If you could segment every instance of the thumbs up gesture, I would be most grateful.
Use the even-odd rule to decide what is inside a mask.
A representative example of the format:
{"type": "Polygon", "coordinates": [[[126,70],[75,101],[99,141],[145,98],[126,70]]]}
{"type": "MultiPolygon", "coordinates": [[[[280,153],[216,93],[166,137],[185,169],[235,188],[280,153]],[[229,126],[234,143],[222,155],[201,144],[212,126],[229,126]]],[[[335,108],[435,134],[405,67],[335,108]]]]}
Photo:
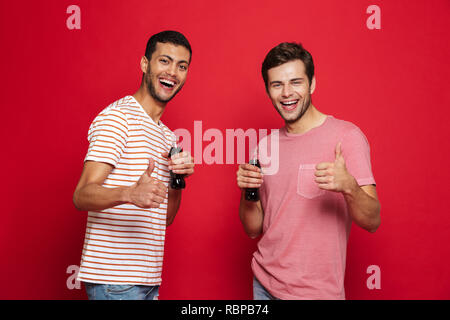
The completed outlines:
{"type": "Polygon", "coordinates": [[[320,189],[337,192],[350,193],[352,189],[357,183],[354,177],[348,173],[345,163],[345,160],[342,154],[340,141],[336,146],[335,153],[335,161],[331,163],[332,162],[323,162],[316,165],[315,177],[316,175],[315,181],[320,189]]]}
{"type": "Polygon", "coordinates": [[[158,208],[164,201],[166,194],[166,186],[161,182],[150,176],[154,169],[154,160],[150,159],[148,168],[141,176],[137,182],[131,187],[130,194],[130,202],[139,207],[144,208],[158,208]]]}

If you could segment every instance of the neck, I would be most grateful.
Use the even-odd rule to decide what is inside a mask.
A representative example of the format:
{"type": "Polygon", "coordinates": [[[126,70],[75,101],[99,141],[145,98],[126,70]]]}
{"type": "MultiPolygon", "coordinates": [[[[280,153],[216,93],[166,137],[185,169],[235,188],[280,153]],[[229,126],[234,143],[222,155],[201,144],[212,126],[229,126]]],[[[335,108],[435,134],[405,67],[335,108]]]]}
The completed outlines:
{"type": "Polygon", "coordinates": [[[311,104],[309,108],[301,118],[296,121],[292,123],[285,122],[285,126],[288,133],[298,134],[302,134],[316,127],[321,125],[325,120],[327,116],[319,111],[311,104]]]}
{"type": "Polygon", "coordinates": [[[132,96],[136,99],[146,112],[152,119],[156,123],[158,123],[165,109],[166,103],[155,100],[148,92],[147,88],[142,84],[141,85],[137,92],[132,96]]]}

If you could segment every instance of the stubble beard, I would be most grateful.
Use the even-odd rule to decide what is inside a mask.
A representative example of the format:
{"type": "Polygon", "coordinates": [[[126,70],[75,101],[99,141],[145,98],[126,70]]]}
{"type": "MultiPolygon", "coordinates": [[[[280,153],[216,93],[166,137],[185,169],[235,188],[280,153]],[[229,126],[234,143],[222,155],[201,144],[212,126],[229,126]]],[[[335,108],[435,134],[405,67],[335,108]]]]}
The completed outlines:
{"type": "Polygon", "coordinates": [[[282,107],[278,108],[279,107],[275,106],[277,111],[286,123],[290,124],[294,123],[300,119],[306,112],[309,108],[311,104],[311,97],[309,94],[303,101],[302,105],[298,114],[292,119],[288,119],[284,116],[282,111],[282,107]]]}
{"type": "MultiPolygon", "coordinates": [[[[153,82],[152,79],[153,74],[150,68],[150,66],[147,73],[148,74],[147,79],[147,89],[152,98],[158,102],[163,103],[167,103],[175,97],[177,93],[181,90],[184,84],[181,84],[177,90],[169,97],[165,99],[163,98],[159,95],[158,94],[156,90],[156,83],[153,82]]],[[[154,78],[156,79],[155,82],[158,82],[156,75],[154,78]]]]}

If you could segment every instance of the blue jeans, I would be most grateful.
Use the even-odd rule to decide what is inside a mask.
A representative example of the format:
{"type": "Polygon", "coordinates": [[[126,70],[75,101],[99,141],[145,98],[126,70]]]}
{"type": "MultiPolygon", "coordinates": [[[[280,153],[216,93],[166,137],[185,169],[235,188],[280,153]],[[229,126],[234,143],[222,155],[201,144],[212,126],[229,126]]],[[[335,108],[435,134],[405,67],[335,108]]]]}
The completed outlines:
{"type": "Polygon", "coordinates": [[[257,279],[255,276],[253,279],[253,299],[256,300],[280,300],[280,299],[273,296],[267,291],[257,279]]]}
{"type": "Polygon", "coordinates": [[[83,282],[88,296],[89,300],[157,300],[159,290],[159,286],[130,285],[122,285],[100,284],[85,282],[83,282]]]}

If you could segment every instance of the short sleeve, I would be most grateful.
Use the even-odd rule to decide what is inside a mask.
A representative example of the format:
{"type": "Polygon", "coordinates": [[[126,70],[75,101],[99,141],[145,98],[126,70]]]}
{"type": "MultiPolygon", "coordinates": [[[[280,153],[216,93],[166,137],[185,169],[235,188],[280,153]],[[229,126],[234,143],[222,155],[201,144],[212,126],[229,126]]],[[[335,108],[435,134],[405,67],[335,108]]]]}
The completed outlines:
{"type": "Polygon", "coordinates": [[[85,160],[86,161],[90,160],[107,163],[116,166],[126,147],[128,136],[128,124],[126,115],[118,109],[106,109],[95,118],[90,127],[88,135],[89,147],[85,160]]]}
{"type": "Polygon", "coordinates": [[[341,147],[342,153],[345,160],[347,169],[351,175],[355,178],[360,186],[367,185],[375,185],[376,183],[372,172],[370,154],[370,147],[367,139],[363,132],[357,127],[350,131],[344,136],[341,147]]]}

